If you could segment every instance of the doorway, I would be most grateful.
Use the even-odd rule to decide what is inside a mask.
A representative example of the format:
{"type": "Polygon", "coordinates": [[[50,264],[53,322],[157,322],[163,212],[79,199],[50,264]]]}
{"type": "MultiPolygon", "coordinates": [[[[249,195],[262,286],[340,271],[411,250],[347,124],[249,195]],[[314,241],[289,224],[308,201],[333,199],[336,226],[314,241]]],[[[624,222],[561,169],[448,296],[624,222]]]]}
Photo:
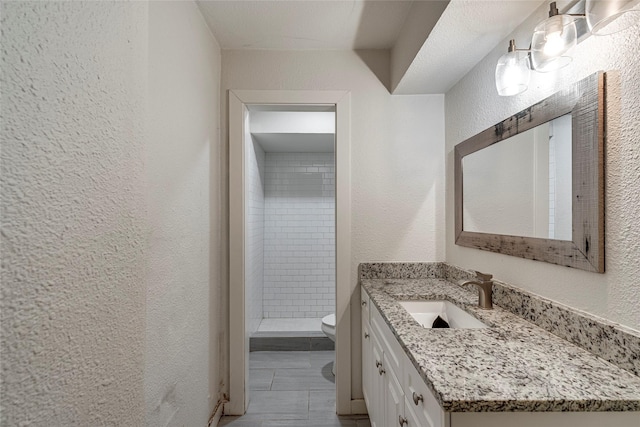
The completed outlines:
{"type": "Polygon", "coordinates": [[[249,355],[251,330],[256,327],[257,322],[248,318],[251,293],[247,291],[247,284],[250,280],[247,273],[247,260],[251,250],[247,246],[248,233],[256,231],[247,226],[247,193],[250,189],[248,161],[250,155],[248,142],[250,110],[266,110],[272,111],[313,109],[335,111],[335,302],[336,333],[335,354],[336,411],[340,414],[351,414],[351,377],[349,285],[350,273],[350,186],[349,93],[340,91],[229,91],[229,134],[230,238],[230,399],[225,408],[225,414],[244,415],[249,403],[249,355]]]}
{"type": "Polygon", "coordinates": [[[335,106],[301,105],[250,105],[248,125],[245,131],[245,272],[246,315],[250,336],[250,351],[304,351],[317,350],[334,351],[334,335],[329,329],[329,321],[334,318],[335,306],[335,106]]]}

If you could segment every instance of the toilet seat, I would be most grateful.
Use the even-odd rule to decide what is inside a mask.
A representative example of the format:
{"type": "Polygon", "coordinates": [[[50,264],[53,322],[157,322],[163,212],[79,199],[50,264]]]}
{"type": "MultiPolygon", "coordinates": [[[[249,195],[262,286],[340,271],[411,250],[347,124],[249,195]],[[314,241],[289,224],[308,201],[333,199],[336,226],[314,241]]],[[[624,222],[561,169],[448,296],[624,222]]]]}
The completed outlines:
{"type": "Polygon", "coordinates": [[[322,324],[328,326],[335,328],[336,319],[335,318],[335,314],[331,314],[324,316],[322,319],[322,324]]]}
{"type": "Polygon", "coordinates": [[[324,333],[331,339],[335,341],[335,325],[336,321],[335,314],[329,314],[322,318],[322,324],[321,328],[324,333]]]}

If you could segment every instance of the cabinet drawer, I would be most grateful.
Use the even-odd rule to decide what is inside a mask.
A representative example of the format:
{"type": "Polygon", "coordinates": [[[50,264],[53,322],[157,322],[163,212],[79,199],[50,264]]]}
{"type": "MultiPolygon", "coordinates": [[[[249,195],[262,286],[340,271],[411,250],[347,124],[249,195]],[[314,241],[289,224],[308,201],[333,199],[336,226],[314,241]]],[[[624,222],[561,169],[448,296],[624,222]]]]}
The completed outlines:
{"type": "Polygon", "coordinates": [[[390,364],[390,368],[397,374],[400,381],[402,381],[403,375],[403,357],[406,357],[399,343],[383,319],[378,310],[374,307],[370,307],[371,329],[380,341],[390,364]]]}
{"type": "Polygon", "coordinates": [[[368,295],[365,290],[361,288],[361,303],[362,321],[363,325],[370,322],[370,309],[369,307],[370,303],[370,299],[368,295]]]}
{"type": "Polygon", "coordinates": [[[404,354],[404,363],[406,367],[404,375],[403,386],[406,396],[407,403],[411,408],[420,425],[426,427],[446,427],[445,415],[435,398],[407,356],[404,354]]]}

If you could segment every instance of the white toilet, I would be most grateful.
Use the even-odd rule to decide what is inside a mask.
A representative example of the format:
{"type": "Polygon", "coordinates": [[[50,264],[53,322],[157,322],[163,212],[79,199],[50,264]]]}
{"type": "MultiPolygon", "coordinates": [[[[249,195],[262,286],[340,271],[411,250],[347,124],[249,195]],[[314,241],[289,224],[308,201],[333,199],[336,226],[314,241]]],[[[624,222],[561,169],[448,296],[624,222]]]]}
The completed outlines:
{"type": "MultiPolygon", "coordinates": [[[[335,314],[330,314],[323,317],[322,322],[321,328],[325,335],[335,343],[335,329],[336,321],[335,314]]],[[[332,372],[335,376],[335,359],[332,369],[332,372]]]]}

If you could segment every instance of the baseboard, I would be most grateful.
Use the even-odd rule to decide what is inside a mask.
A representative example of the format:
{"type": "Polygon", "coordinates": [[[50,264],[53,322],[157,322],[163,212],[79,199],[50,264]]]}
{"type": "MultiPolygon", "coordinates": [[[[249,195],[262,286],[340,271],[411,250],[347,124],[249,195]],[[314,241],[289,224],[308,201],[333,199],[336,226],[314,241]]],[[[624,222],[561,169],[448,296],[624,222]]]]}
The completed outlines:
{"type": "Polygon", "coordinates": [[[223,412],[224,402],[221,400],[217,402],[217,403],[212,415],[209,420],[208,427],[217,427],[223,414],[223,412]]]}
{"type": "Polygon", "coordinates": [[[364,399],[352,399],[351,402],[351,412],[353,415],[368,414],[367,408],[364,399]]]}

